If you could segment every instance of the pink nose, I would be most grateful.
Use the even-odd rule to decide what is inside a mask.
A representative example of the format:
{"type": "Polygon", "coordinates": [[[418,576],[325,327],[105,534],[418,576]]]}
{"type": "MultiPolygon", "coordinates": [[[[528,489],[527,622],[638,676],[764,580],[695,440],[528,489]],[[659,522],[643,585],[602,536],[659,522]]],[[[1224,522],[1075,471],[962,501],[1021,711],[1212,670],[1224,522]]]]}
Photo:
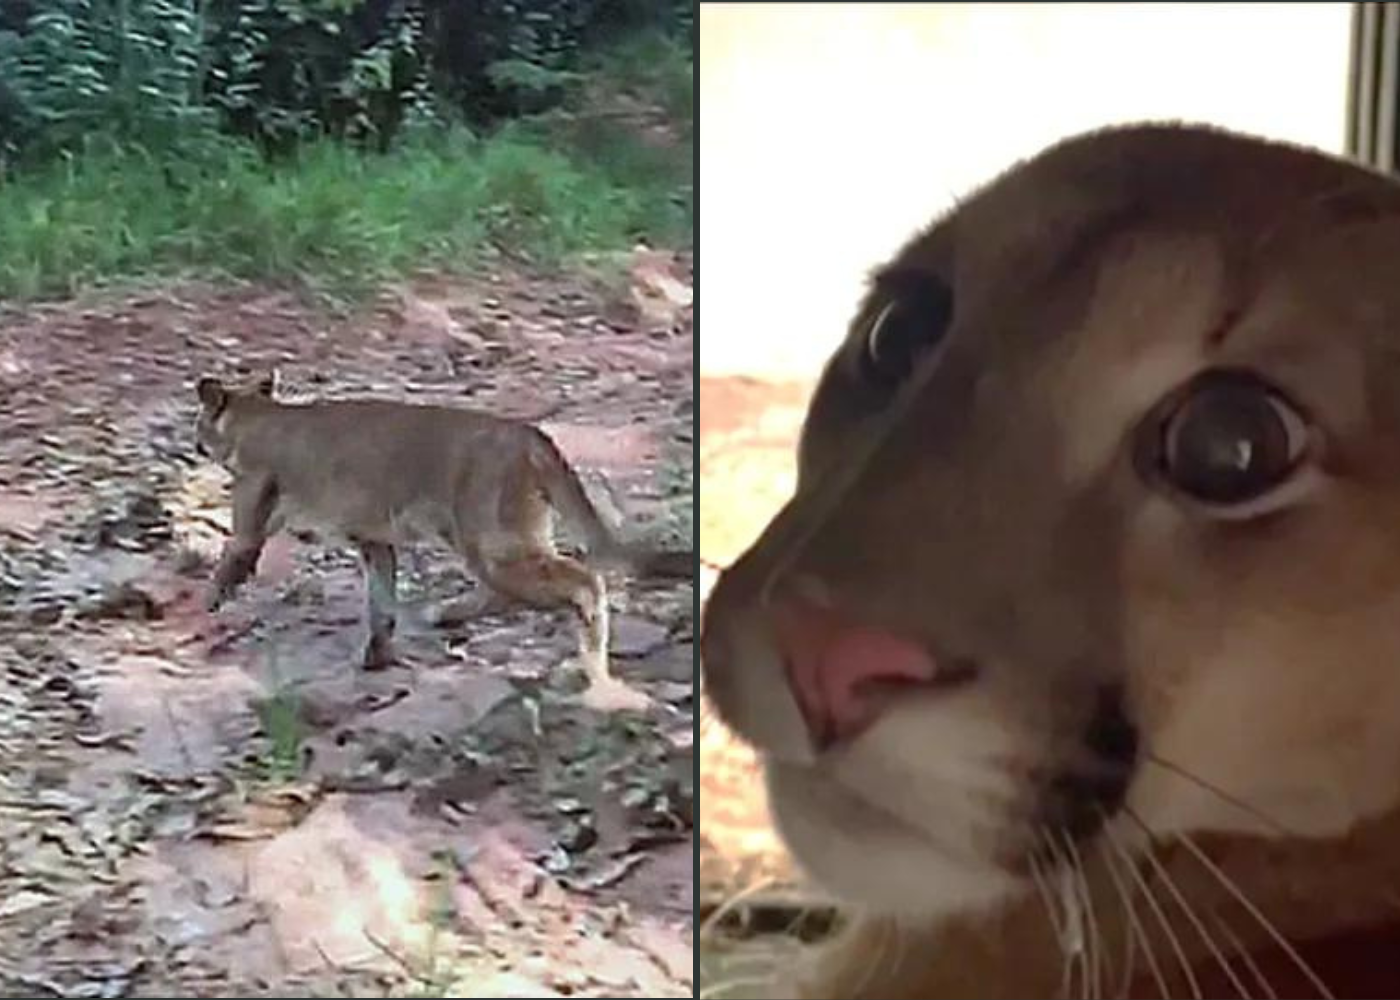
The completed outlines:
{"type": "Polygon", "coordinates": [[[786,664],[789,681],[813,737],[820,748],[853,738],[875,721],[891,694],[907,686],[930,684],[940,679],[938,667],[928,650],[913,641],[879,629],[845,620],[834,612],[805,603],[787,602],[775,610],[774,621],[777,640],[786,664]]]}

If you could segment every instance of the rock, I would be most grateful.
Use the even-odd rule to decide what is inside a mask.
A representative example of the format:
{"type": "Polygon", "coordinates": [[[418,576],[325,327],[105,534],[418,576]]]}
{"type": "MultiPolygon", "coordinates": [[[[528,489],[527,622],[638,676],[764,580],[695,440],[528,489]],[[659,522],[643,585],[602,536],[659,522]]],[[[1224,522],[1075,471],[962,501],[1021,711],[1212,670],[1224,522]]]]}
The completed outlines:
{"type": "Polygon", "coordinates": [[[43,638],[32,635],[20,635],[10,638],[11,647],[15,653],[27,660],[35,660],[47,657],[50,652],[43,638]]]}
{"type": "Polygon", "coordinates": [[[446,775],[422,787],[415,795],[415,799],[420,808],[433,807],[446,803],[474,803],[489,794],[501,780],[499,770],[493,766],[463,762],[446,775]]]}
{"type": "Polygon", "coordinates": [[[599,841],[599,832],[588,817],[578,817],[580,818],[570,823],[559,840],[559,845],[571,854],[579,854],[587,851],[599,841]]]}
{"type": "Polygon", "coordinates": [[[59,621],[62,615],[62,606],[49,600],[29,606],[27,612],[30,622],[36,625],[52,625],[59,621]]]}
{"type": "Polygon", "coordinates": [[[517,637],[506,630],[498,633],[475,640],[472,644],[471,651],[493,666],[502,666],[509,663],[519,644],[517,637]]]}
{"type": "Polygon", "coordinates": [[[633,615],[624,614],[613,617],[611,624],[610,649],[613,656],[625,658],[643,657],[657,649],[665,643],[669,633],[667,627],[656,622],[633,615]]]}
{"type": "Polygon", "coordinates": [[[101,591],[81,603],[77,613],[80,618],[97,619],[119,618],[152,621],[162,618],[162,610],[158,602],[147,589],[130,580],[104,586],[101,591]]]}
{"type": "Polygon", "coordinates": [[[411,753],[413,745],[409,738],[398,733],[380,733],[365,752],[365,759],[383,772],[391,771],[404,757],[411,753]]]}
{"type": "Polygon", "coordinates": [[[183,576],[196,577],[203,575],[210,567],[211,563],[210,554],[191,543],[186,543],[179,546],[176,550],[173,562],[175,572],[183,576]]]}
{"type": "Polygon", "coordinates": [[[694,649],[692,643],[685,643],[658,650],[645,657],[635,668],[636,673],[651,679],[688,684],[692,683],[694,678],[694,649]]]}
{"type": "Polygon", "coordinates": [[[680,682],[666,681],[658,685],[655,690],[660,699],[675,706],[688,708],[693,705],[694,697],[694,685],[690,682],[680,682]]]}
{"type": "Polygon", "coordinates": [[[349,717],[354,709],[353,703],[314,691],[309,691],[301,695],[297,702],[297,714],[304,723],[314,729],[326,729],[335,727],[349,717]]]}

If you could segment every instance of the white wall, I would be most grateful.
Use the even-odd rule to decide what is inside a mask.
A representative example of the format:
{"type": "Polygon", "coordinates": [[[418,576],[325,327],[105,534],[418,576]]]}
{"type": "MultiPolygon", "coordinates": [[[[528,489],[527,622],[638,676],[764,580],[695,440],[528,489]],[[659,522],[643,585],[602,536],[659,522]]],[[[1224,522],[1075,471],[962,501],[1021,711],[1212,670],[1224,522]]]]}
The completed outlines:
{"type": "Polygon", "coordinates": [[[1343,151],[1351,4],[1337,3],[1065,4],[702,3],[700,15],[700,334],[702,374],[746,373],[801,377],[813,374],[841,335],[867,270],[960,194],[1055,139],[1101,125],[1144,119],[1196,120],[1343,151]]]}

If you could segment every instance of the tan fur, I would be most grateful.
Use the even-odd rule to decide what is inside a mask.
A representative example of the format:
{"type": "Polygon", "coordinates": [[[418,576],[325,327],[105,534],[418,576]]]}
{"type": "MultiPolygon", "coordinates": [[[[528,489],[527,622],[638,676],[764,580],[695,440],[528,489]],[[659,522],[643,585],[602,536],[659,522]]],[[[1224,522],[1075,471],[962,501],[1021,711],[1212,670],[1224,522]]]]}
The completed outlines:
{"type": "Polygon", "coordinates": [[[375,400],[328,401],[294,405],[275,401],[271,378],[237,389],[207,377],[197,387],[202,406],[196,431],[200,449],[233,472],[233,533],[215,570],[209,604],[216,609],[252,574],[267,537],[284,528],[302,528],[349,540],[357,547],[365,564],[369,637],[363,662],[370,669],[389,664],[397,603],[396,547],[425,541],[442,543],[457,551],[487,590],[486,599],[450,604],[438,611],[437,620],[460,619],[513,604],[572,608],[583,627],[582,659],[596,697],[638,706],[640,697],[627,697],[609,675],[607,602],[603,576],[585,563],[558,553],[552,540],[555,511],[587,540],[590,562],[643,575],[690,576],[692,553],[660,551],[619,541],[593,508],[578,478],[554,443],[535,426],[468,410],[375,400]]]}
{"type": "MultiPolygon", "coordinates": [[[[1142,744],[1122,813],[1082,845],[1083,887],[1102,936],[1100,995],[1116,995],[1129,971],[1141,996],[1146,946],[1164,966],[1174,996],[1192,991],[1136,877],[1148,880],[1192,964],[1215,959],[1166,884],[1174,886],[1234,967],[1272,936],[1188,845],[1196,845],[1280,932],[1297,942],[1390,918],[1400,897],[1400,183],[1319,154],[1203,128],[1142,125],[1074,138],[1011,170],[905,246],[893,263],[938,274],[953,288],[953,321],[944,343],[889,401],[872,403],[853,370],[874,303],[867,303],[819,383],[802,436],[798,491],[755,545],[721,576],[709,600],[701,645],[708,690],[723,718],[764,752],[774,812],[793,852],[815,877],[866,915],[802,982],[779,987],[807,997],[1045,996],[1094,992],[1081,980],[1064,983],[1066,959],[1026,860],[1042,833],[1029,821],[1042,790],[1035,775],[1067,765],[1096,690],[1120,688],[1142,744]],[[1129,456],[1134,429],[1196,373],[1209,368],[1247,369],[1279,388],[1305,411],[1314,448],[1295,481],[1237,520],[1209,513],[1143,480],[1129,456]],[[851,744],[819,756],[808,741],[771,635],[771,602],[816,586],[852,616],[986,666],[976,682],[950,693],[909,695],[851,744]],[[1145,923],[1131,970],[1122,960],[1132,912],[1145,923]]],[[[1041,872],[1059,895],[1063,876],[1041,872]]]]}

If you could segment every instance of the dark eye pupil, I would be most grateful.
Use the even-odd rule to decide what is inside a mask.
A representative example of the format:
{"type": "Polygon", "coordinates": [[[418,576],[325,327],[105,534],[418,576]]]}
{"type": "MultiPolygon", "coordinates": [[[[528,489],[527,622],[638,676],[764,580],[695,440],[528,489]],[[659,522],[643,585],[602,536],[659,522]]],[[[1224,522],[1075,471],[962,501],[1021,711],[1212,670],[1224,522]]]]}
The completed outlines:
{"type": "Polygon", "coordinates": [[[896,384],[907,375],[921,347],[924,336],[915,318],[901,304],[894,304],[878,317],[867,346],[868,371],[879,383],[896,384]]]}
{"type": "Polygon", "coordinates": [[[1294,451],[1287,424],[1267,389],[1257,385],[1228,382],[1203,388],[1185,402],[1167,427],[1164,453],[1165,471],[1177,487],[1203,501],[1222,504],[1239,503],[1254,497],[1277,485],[1292,470],[1294,451]]]}
{"type": "Polygon", "coordinates": [[[888,291],[885,305],[876,310],[867,335],[862,356],[862,373],[867,381],[883,389],[893,389],[907,377],[922,354],[942,338],[950,321],[952,309],[951,290],[938,279],[928,273],[887,275],[882,283],[888,291]]]}

